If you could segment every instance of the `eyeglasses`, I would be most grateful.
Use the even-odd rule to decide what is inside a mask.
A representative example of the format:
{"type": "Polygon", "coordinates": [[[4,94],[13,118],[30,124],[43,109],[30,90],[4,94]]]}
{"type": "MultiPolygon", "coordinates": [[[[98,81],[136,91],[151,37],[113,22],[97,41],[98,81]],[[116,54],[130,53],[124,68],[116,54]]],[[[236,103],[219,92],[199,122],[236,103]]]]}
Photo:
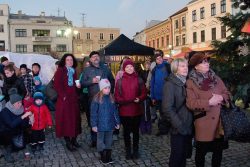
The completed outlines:
{"type": "Polygon", "coordinates": [[[210,63],[210,59],[202,59],[204,60],[200,61],[200,64],[203,64],[210,63]]]}

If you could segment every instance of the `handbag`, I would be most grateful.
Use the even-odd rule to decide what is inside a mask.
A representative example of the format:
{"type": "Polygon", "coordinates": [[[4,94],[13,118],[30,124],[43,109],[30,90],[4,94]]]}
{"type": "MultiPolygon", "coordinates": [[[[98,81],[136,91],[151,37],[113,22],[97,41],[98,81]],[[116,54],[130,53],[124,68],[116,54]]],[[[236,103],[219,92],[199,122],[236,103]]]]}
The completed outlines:
{"type": "Polygon", "coordinates": [[[12,138],[12,144],[18,149],[20,149],[24,147],[24,140],[23,133],[19,133],[21,134],[14,135],[12,138]]]}
{"type": "Polygon", "coordinates": [[[231,101],[229,101],[229,107],[223,106],[221,108],[221,115],[220,113],[223,128],[224,130],[224,139],[227,140],[232,140],[240,142],[250,142],[250,122],[245,112],[238,107],[231,101]]]}
{"type": "Polygon", "coordinates": [[[53,78],[52,78],[45,88],[44,92],[47,98],[48,97],[50,100],[55,101],[57,98],[57,93],[55,89],[54,88],[53,82],[53,78]]]}

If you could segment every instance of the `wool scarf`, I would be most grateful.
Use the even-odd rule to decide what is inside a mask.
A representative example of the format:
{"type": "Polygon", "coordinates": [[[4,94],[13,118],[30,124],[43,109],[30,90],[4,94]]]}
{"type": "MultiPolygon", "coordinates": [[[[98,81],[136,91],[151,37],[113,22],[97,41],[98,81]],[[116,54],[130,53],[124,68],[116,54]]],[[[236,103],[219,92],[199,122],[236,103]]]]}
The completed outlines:
{"type": "Polygon", "coordinates": [[[10,103],[10,101],[6,103],[5,107],[11,111],[14,115],[18,116],[24,113],[24,109],[22,105],[19,109],[15,109],[13,105],[13,104],[10,103]]]}
{"type": "Polygon", "coordinates": [[[67,74],[68,78],[68,86],[73,86],[74,82],[73,84],[73,76],[75,72],[74,68],[70,67],[67,67],[67,72],[68,70],[67,74]]]}

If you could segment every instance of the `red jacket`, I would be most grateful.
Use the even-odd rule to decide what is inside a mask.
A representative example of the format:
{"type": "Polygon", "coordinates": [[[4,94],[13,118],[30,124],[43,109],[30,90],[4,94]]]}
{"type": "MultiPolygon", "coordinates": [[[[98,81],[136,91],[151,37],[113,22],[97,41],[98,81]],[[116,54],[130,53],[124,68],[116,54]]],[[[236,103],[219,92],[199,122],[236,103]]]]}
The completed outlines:
{"type": "Polygon", "coordinates": [[[28,112],[31,105],[32,106],[34,102],[34,100],[31,96],[27,101],[25,98],[23,100],[24,112],[28,112]]]}
{"type": "Polygon", "coordinates": [[[118,82],[116,83],[115,88],[115,101],[119,104],[119,108],[120,116],[131,116],[129,117],[141,115],[143,112],[143,107],[142,103],[136,103],[133,101],[137,98],[139,98],[141,102],[145,100],[147,95],[146,90],[145,84],[139,85],[139,81],[137,73],[129,74],[125,72],[124,73],[121,80],[121,86],[119,86],[118,82]]]}
{"type": "Polygon", "coordinates": [[[31,111],[34,115],[34,122],[32,128],[32,130],[41,130],[46,128],[46,126],[52,126],[52,120],[50,112],[48,108],[45,104],[41,105],[40,107],[33,104],[30,108],[29,111],[31,111]]]}

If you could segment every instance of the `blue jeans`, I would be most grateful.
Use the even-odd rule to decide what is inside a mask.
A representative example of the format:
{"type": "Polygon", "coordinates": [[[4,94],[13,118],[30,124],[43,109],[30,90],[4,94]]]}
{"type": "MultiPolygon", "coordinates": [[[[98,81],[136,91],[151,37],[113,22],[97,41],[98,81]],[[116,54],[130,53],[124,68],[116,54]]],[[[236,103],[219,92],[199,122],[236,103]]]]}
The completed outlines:
{"type": "Polygon", "coordinates": [[[100,152],[104,150],[105,149],[111,149],[112,144],[113,140],[113,131],[104,131],[100,132],[97,132],[97,151],[100,152]]]}

